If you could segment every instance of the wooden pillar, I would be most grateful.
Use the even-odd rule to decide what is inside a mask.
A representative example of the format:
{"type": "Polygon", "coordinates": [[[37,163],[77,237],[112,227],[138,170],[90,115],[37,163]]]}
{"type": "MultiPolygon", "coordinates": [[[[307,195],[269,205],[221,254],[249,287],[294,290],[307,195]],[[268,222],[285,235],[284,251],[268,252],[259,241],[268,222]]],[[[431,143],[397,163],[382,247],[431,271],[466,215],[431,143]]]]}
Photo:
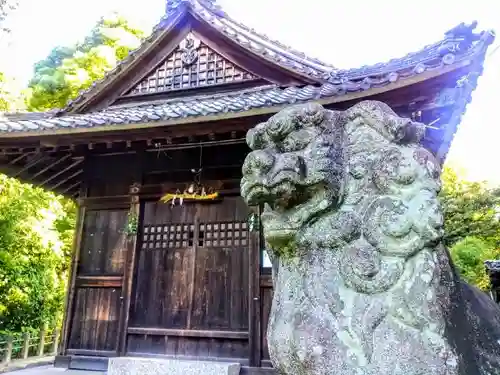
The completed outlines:
{"type": "MultiPolygon", "coordinates": [[[[85,208],[80,199],[78,202],[78,207],[72,253],[72,260],[68,282],[65,305],[61,340],[59,346],[59,354],[63,356],[65,355],[68,346],[71,327],[72,311],[73,313],[75,295],[76,279],[80,255],[81,244],[83,232],[85,213],[85,208]]],[[[82,189],[80,195],[81,199],[85,197],[86,193],[85,189],[82,189]]]]}
{"type": "Polygon", "coordinates": [[[251,367],[261,367],[261,327],[260,274],[260,212],[259,207],[251,207],[250,221],[249,226],[249,290],[249,346],[250,350],[249,363],[251,367]]]}
{"type": "Polygon", "coordinates": [[[140,200],[139,196],[140,190],[140,184],[136,183],[131,185],[129,190],[130,200],[127,243],[127,255],[122,288],[121,303],[121,309],[118,333],[118,355],[122,356],[126,354],[126,350],[127,334],[130,310],[135,264],[136,250],[140,219],[140,200]]]}

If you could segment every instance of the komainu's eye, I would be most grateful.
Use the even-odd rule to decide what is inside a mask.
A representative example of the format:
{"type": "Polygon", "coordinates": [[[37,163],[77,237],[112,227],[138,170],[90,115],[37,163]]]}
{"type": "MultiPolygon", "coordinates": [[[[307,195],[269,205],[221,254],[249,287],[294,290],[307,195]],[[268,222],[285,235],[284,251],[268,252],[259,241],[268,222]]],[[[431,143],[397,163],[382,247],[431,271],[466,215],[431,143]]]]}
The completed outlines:
{"type": "Polygon", "coordinates": [[[302,130],[291,132],[285,139],[281,141],[281,152],[294,152],[302,150],[307,147],[307,146],[311,141],[313,137],[309,131],[302,129],[302,130]]]}

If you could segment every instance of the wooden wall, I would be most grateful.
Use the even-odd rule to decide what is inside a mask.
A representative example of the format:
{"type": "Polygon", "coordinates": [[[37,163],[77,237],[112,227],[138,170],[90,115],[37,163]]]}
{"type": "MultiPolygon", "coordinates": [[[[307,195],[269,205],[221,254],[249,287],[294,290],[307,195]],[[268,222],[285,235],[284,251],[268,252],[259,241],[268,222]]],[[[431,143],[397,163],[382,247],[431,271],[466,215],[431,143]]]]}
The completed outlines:
{"type": "Polygon", "coordinates": [[[223,357],[247,360],[249,355],[249,255],[248,209],[240,197],[225,197],[221,202],[189,204],[174,207],[155,201],[145,202],[143,219],[132,300],[127,352],[133,354],[149,353],[193,357],[223,357]]]}
{"type": "Polygon", "coordinates": [[[272,283],[271,270],[261,268],[260,277],[260,307],[261,317],[260,315],[261,325],[260,331],[261,349],[260,354],[261,362],[263,366],[271,366],[267,342],[267,329],[268,321],[270,313],[273,296],[273,290],[272,283]]]}
{"type": "Polygon", "coordinates": [[[80,247],[80,259],[77,265],[74,292],[74,304],[67,347],[69,353],[78,354],[98,353],[102,355],[111,354],[117,350],[118,325],[122,294],[122,286],[126,253],[126,240],[124,230],[127,218],[127,210],[85,210],[80,247]]]}
{"type": "MultiPolygon", "coordinates": [[[[159,196],[140,193],[139,227],[137,234],[131,237],[126,230],[131,203],[129,189],[134,182],[144,187],[161,184],[163,188],[173,181],[188,181],[192,174],[189,169],[199,165],[199,151],[195,148],[189,152],[194,155],[190,161],[189,153],[133,154],[89,157],[85,164],[86,196],[82,201],[80,234],[74,261],[73,287],[70,294],[63,354],[104,356],[127,355],[178,356],[201,359],[232,359],[251,366],[269,366],[265,333],[272,295],[270,276],[266,270],[261,278],[260,234],[249,231],[248,222],[250,211],[236,191],[229,192],[216,202],[173,206],[158,202],[159,196]]],[[[239,179],[242,163],[247,151],[245,147],[225,146],[225,149],[204,150],[203,156],[208,178],[230,180],[239,179]]]]}

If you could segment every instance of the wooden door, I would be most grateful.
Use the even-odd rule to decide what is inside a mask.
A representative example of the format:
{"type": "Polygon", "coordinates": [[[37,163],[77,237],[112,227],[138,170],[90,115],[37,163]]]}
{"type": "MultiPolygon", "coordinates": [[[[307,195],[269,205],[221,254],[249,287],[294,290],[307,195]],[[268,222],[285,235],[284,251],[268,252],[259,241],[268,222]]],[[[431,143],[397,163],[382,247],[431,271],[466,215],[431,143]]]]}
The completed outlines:
{"type": "Polygon", "coordinates": [[[249,315],[251,310],[252,292],[250,265],[254,254],[250,250],[250,235],[248,221],[249,210],[240,197],[226,197],[219,202],[190,204],[185,202],[183,206],[173,206],[156,202],[148,202],[143,205],[143,221],[139,235],[140,239],[128,331],[127,353],[132,355],[153,354],[202,359],[221,359],[225,358],[247,363],[250,355],[249,315]]]}
{"type": "Polygon", "coordinates": [[[69,334],[66,351],[67,354],[104,356],[117,356],[119,334],[118,329],[122,303],[122,288],[127,250],[127,238],[126,234],[127,216],[128,211],[124,209],[107,209],[105,210],[86,210],[83,216],[84,219],[79,250],[79,258],[74,287],[74,300],[70,314],[69,325],[69,334]]]}

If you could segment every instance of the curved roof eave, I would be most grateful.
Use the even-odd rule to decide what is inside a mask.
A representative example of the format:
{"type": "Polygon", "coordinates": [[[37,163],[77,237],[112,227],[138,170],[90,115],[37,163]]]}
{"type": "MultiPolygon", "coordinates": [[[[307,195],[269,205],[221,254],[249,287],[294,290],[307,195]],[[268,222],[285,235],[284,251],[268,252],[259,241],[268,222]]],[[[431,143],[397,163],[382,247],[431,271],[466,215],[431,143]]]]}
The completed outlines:
{"type": "Polygon", "coordinates": [[[145,54],[174,27],[189,13],[197,18],[237,45],[254,55],[274,64],[279,67],[310,80],[312,79],[319,83],[324,81],[334,67],[309,57],[263,35],[233,20],[216,5],[206,0],[176,0],[173,5],[169,7],[167,12],[154,27],[150,36],[145,39],[138,48],[130,52],[126,58],[119,62],[115,68],[107,72],[103,78],[94,82],[89,88],[80,92],[78,97],[69,101],[67,105],[58,112],[62,114],[76,110],[96,95],[110,83],[118,79],[133,65],[137,64],[141,56],[145,54]]]}
{"type": "MultiPolygon", "coordinates": [[[[275,85],[270,85],[227,93],[195,96],[188,98],[176,98],[145,103],[113,106],[101,111],[85,114],[69,114],[61,116],[54,114],[40,113],[38,119],[36,114],[4,115],[5,119],[0,119],[0,138],[8,138],[91,132],[115,131],[138,128],[165,126],[203,121],[211,121],[223,118],[251,116],[261,114],[277,112],[285,106],[311,101],[315,101],[325,104],[365,98],[428,80],[464,67],[482,65],[487,47],[492,42],[492,34],[483,33],[467,53],[452,58],[446,54],[439,59],[430,60],[427,64],[419,62],[411,68],[405,66],[402,71],[388,71],[377,80],[371,79],[369,86],[366,79],[336,80],[318,86],[290,87],[282,88],[275,85]]],[[[456,111],[457,123],[465,109],[466,101],[456,111]]],[[[469,97],[476,84],[467,86],[469,97]]]]}
{"type": "Polygon", "coordinates": [[[387,62],[358,68],[339,70],[328,64],[319,61],[269,38],[244,25],[233,20],[218,6],[214,4],[214,0],[172,0],[166,14],[154,28],[152,33],[137,49],[133,51],[102,79],[95,82],[87,89],[82,91],[77,98],[69,102],[65,108],[58,112],[62,115],[76,111],[97,95],[109,84],[121,78],[129,69],[140,61],[140,57],[145,54],[189,13],[206,23],[222,35],[254,55],[274,64],[279,67],[320,83],[329,82],[334,84],[338,83],[348,86],[356,85],[361,81],[363,86],[371,86],[373,80],[375,85],[381,84],[380,76],[387,80],[392,81],[396,79],[395,72],[406,74],[403,69],[408,68],[421,69],[418,64],[426,64],[430,61],[442,58],[454,59],[456,55],[463,55],[469,52],[477,44],[489,44],[492,40],[491,32],[473,33],[477,23],[469,25],[461,24],[447,32],[444,39],[401,58],[393,59],[387,62]]]}

